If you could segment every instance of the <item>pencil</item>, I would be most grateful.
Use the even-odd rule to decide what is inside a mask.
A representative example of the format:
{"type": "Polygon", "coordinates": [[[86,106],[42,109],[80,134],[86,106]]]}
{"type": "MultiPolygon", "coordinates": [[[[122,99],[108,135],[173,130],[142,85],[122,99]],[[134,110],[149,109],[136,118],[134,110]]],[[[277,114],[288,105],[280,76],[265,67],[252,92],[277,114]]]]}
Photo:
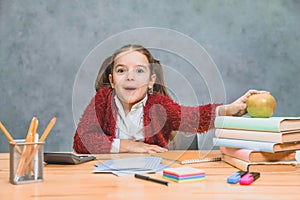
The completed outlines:
{"type": "MultiPolygon", "coordinates": [[[[18,176],[28,173],[28,169],[25,164],[26,162],[26,161],[30,155],[30,154],[33,150],[32,146],[27,144],[25,144],[23,148],[23,154],[21,156],[19,164],[17,170],[17,174],[18,176]]],[[[37,117],[33,117],[30,124],[26,137],[25,141],[26,143],[31,142],[33,142],[33,129],[35,128],[36,118],[37,117]]]]}
{"type": "Polygon", "coordinates": [[[7,138],[10,142],[14,143],[14,140],[7,130],[1,122],[0,123],[0,127],[2,131],[7,138]]]}
{"type": "Polygon", "coordinates": [[[32,129],[32,142],[36,142],[33,140],[35,139],[35,135],[37,131],[38,124],[38,120],[35,116],[34,118],[34,121],[32,129]]]}
{"type": "MultiPolygon", "coordinates": [[[[34,117],[34,121],[32,129],[32,141],[30,142],[34,142],[37,143],[38,141],[37,139],[36,141],[36,136],[38,136],[38,134],[36,133],[38,125],[38,121],[37,117],[34,117]]],[[[32,146],[34,145],[30,145],[30,151],[31,153],[34,151],[34,147],[37,145],[32,146]]],[[[35,165],[31,164],[32,168],[31,166],[32,169],[29,168],[29,170],[32,170],[35,175],[35,168],[34,170],[35,165]]]]}
{"type": "MultiPolygon", "coordinates": [[[[39,142],[44,142],[46,138],[55,124],[56,122],[56,117],[53,117],[51,121],[50,121],[43,134],[39,140],[39,142]]],[[[36,153],[40,147],[40,144],[38,144],[33,150],[29,156],[28,157],[28,158],[25,163],[25,169],[30,165],[36,153]]]]}
{"type": "MultiPolygon", "coordinates": [[[[9,141],[10,142],[13,144],[17,144],[16,143],[10,134],[1,122],[0,123],[0,128],[9,141]]],[[[22,154],[22,152],[20,148],[18,148],[20,147],[16,145],[15,147],[19,154],[22,154]]]]}
{"type": "Polygon", "coordinates": [[[32,142],[32,137],[33,129],[35,125],[34,126],[35,122],[35,119],[37,118],[33,117],[30,124],[27,135],[26,136],[26,142],[32,142]]]}
{"type": "Polygon", "coordinates": [[[48,135],[55,124],[56,122],[56,117],[53,117],[51,121],[49,123],[42,135],[39,141],[40,142],[44,142],[44,141],[48,135]]]}
{"type": "Polygon", "coordinates": [[[32,138],[32,133],[30,132],[28,136],[26,138],[26,142],[23,148],[23,152],[20,158],[19,165],[18,163],[17,173],[16,171],[17,176],[19,176],[23,175],[28,172],[28,169],[24,166],[26,161],[28,158],[32,149],[31,144],[29,147],[27,143],[30,142],[31,142],[32,138]]]}
{"type": "MultiPolygon", "coordinates": [[[[17,176],[20,176],[28,173],[29,171],[30,173],[30,169],[31,163],[29,167],[28,167],[25,165],[26,161],[29,157],[33,151],[34,150],[32,145],[25,144],[23,149],[23,153],[21,156],[17,170],[17,176]]],[[[34,136],[33,134],[35,133],[37,126],[37,118],[35,117],[33,117],[30,124],[26,137],[25,141],[26,143],[33,142],[34,140],[34,136]]]]}
{"type": "Polygon", "coordinates": [[[22,175],[27,168],[28,170],[28,166],[29,168],[35,155],[40,147],[40,144],[37,144],[36,147],[34,147],[33,151],[28,155],[24,165],[23,166],[21,172],[22,175]]]}

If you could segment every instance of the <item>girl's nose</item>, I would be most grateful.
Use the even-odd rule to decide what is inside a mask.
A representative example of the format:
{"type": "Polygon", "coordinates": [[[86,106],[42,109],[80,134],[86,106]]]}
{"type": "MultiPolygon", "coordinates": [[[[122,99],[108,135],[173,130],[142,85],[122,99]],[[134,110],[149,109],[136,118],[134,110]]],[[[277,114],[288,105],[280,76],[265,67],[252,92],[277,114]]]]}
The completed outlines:
{"type": "Polygon", "coordinates": [[[129,70],[127,74],[127,80],[134,80],[135,76],[134,70],[129,70]]]}

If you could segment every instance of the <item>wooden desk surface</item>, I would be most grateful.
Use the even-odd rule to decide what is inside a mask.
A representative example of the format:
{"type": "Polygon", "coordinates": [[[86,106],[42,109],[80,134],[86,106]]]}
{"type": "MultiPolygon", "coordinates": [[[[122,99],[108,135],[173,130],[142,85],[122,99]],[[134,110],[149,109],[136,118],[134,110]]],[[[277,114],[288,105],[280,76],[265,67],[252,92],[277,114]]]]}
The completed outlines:
{"type": "MultiPolygon", "coordinates": [[[[300,199],[300,169],[298,164],[297,171],[293,172],[269,173],[263,173],[259,179],[249,186],[233,185],[226,183],[226,178],[238,170],[221,161],[217,162],[194,164],[187,165],[193,167],[200,168],[206,172],[206,177],[203,181],[191,183],[181,183],[171,182],[171,186],[166,186],[151,182],[137,179],[132,176],[118,177],[111,174],[93,174],[94,164],[102,162],[108,159],[129,157],[136,156],[145,156],[142,154],[110,154],[96,155],[97,159],[93,161],[78,165],[46,165],[44,168],[44,181],[39,183],[34,183],[19,185],[14,185],[9,183],[9,157],[7,152],[0,154],[0,200],[15,200],[40,199],[44,200],[53,199],[58,200],[63,199],[67,200],[72,199],[135,199],[159,199],[163,200],[186,199],[275,199],[300,199]]],[[[173,167],[184,165],[164,160],[164,164],[169,164],[173,167]]],[[[162,172],[149,175],[149,176],[162,179],[162,172]]]]}

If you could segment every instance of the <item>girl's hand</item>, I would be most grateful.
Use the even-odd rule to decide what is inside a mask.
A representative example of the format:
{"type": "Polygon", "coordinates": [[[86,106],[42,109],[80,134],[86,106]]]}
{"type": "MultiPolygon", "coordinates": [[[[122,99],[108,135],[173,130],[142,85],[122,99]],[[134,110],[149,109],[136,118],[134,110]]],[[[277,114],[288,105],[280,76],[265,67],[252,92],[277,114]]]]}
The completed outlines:
{"type": "Polygon", "coordinates": [[[219,115],[224,116],[241,116],[247,113],[246,109],[247,107],[246,103],[249,96],[256,94],[265,93],[270,93],[266,91],[250,90],[249,91],[232,103],[220,107],[219,111],[219,115]]]}
{"type": "Polygon", "coordinates": [[[168,149],[161,147],[157,145],[152,145],[142,142],[135,141],[129,140],[121,139],[120,144],[120,152],[124,152],[139,153],[155,153],[164,152],[168,151],[168,149]]]}

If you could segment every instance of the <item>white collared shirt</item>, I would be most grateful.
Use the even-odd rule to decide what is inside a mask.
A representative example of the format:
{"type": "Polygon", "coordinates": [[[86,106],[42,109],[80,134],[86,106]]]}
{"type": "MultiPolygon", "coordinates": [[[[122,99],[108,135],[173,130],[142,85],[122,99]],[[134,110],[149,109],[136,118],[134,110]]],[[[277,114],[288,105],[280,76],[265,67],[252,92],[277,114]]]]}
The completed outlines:
{"type": "Polygon", "coordinates": [[[116,124],[116,137],[113,141],[111,151],[111,153],[118,153],[120,149],[120,139],[128,139],[136,141],[144,141],[143,124],[143,116],[144,112],[143,109],[145,105],[148,98],[147,94],[140,102],[139,102],[133,105],[133,106],[128,114],[126,116],[123,107],[117,95],[115,95],[114,98],[118,111],[117,119],[116,124]]]}

